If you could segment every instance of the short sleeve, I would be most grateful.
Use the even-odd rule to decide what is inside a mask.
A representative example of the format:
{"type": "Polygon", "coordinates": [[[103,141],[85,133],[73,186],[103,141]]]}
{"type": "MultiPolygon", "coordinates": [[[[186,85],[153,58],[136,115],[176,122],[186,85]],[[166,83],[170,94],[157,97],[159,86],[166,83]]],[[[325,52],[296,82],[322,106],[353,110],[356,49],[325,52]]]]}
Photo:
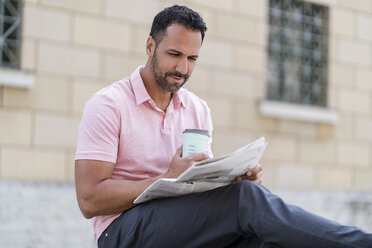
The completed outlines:
{"type": "Polygon", "coordinates": [[[86,104],[83,113],[82,119],[79,127],[79,131],[77,149],[75,157],[75,160],[87,159],[92,160],[98,160],[116,163],[118,148],[120,129],[121,128],[120,113],[114,101],[109,96],[96,94],[92,96],[86,104]]]}

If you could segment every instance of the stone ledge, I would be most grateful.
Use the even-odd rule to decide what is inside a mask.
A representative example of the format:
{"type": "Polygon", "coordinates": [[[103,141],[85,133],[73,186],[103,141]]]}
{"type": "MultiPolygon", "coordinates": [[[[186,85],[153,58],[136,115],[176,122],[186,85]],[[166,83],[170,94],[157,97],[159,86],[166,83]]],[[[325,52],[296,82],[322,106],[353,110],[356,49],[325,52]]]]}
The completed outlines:
{"type": "Polygon", "coordinates": [[[308,211],[321,216],[338,222],[344,225],[348,225],[357,226],[370,233],[372,232],[372,192],[344,191],[335,191],[291,190],[274,190],[273,193],[281,197],[285,202],[299,206],[308,211]]]}
{"type": "MultiPolygon", "coordinates": [[[[95,246],[91,221],[84,218],[80,212],[77,202],[73,183],[37,183],[0,180],[0,220],[7,225],[0,225],[0,232],[3,236],[0,240],[0,247],[44,247],[63,248],[68,247],[91,248],[95,246]]],[[[304,191],[282,190],[272,191],[288,203],[294,204],[314,213],[347,225],[356,225],[372,233],[372,193],[345,192],[304,191]]]]}
{"type": "Polygon", "coordinates": [[[8,86],[12,87],[29,89],[33,87],[34,83],[34,72],[29,71],[21,70],[6,68],[1,67],[0,70],[0,85],[8,86]]]}
{"type": "Polygon", "coordinates": [[[339,116],[338,118],[338,113],[334,110],[326,107],[322,107],[302,105],[275,101],[264,100],[260,104],[259,109],[261,114],[265,116],[274,117],[284,119],[290,119],[300,121],[313,122],[334,124],[338,122],[339,116]]]}

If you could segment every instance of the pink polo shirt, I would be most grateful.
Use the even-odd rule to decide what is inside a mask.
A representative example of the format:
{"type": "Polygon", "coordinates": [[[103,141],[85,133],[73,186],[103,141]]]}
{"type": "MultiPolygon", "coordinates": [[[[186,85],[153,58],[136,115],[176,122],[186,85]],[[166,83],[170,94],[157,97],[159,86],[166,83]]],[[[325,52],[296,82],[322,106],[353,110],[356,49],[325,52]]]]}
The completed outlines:
{"type": "MultiPolygon", "coordinates": [[[[140,66],[133,72],[131,76],[116,82],[94,94],[86,104],[80,125],[77,149],[75,160],[85,159],[107,161],[115,164],[111,177],[115,179],[138,180],[146,179],[167,172],[175,152],[182,145],[183,130],[188,129],[207,129],[212,134],[212,125],[209,108],[205,102],[187,90],[182,88],[176,93],[174,93],[166,112],[158,108],[145,89],[140,73],[144,66],[140,66]]],[[[109,225],[118,215],[94,216],[93,223],[96,241],[109,225]]],[[[206,152],[212,157],[211,146],[211,138],[206,152]]]]}

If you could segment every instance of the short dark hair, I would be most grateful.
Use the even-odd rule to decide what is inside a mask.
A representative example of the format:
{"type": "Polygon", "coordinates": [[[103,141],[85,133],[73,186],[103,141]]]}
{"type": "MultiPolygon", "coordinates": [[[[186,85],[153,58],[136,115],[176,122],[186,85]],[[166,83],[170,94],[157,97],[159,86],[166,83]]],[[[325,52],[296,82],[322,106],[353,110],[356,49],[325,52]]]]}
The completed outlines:
{"type": "Polygon", "coordinates": [[[195,31],[200,31],[202,37],[202,41],[203,41],[207,28],[205,23],[199,14],[191,9],[185,6],[174,5],[166,8],[157,14],[154,18],[151,29],[150,35],[155,41],[157,46],[159,44],[165,34],[168,27],[169,26],[174,23],[182,25],[188,29],[195,31]]]}

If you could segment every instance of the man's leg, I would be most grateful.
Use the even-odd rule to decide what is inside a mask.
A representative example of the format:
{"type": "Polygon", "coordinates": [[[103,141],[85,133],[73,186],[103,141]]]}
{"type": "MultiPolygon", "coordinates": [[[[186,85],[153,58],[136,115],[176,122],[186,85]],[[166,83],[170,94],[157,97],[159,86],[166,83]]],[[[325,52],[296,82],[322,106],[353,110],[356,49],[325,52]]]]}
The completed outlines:
{"type": "Polygon", "coordinates": [[[216,248],[221,247],[237,247],[235,246],[228,246],[236,241],[245,239],[238,224],[236,205],[239,199],[234,199],[231,194],[232,190],[228,188],[220,188],[215,190],[207,192],[194,194],[173,198],[165,198],[138,205],[138,206],[125,212],[114,221],[101,236],[98,243],[100,248],[117,247],[167,247],[172,248],[185,247],[212,247],[216,248]]]}
{"type": "Polygon", "coordinates": [[[343,226],[305,211],[297,207],[285,204],[280,198],[272,194],[263,186],[247,181],[238,183],[206,192],[174,198],[156,200],[151,202],[142,204],[126,212],[110,225],[108,229],[104,232],[99,241],[99,247],[228,247],[243,238],[264,241],[266,246],[291,248],[306,247],[328,248],[337,247],[372,247],[372,235],[365,233],[356,227],[343,226]]]}
{"type": "Polygon", "coordinates": [[[239,198],[241,202],[239,204],[239,218],[241,221],[241,226],[245,233],[255,232],[259,239],[263,240],[266,245],[273,245],[286,248],[295,247],[314,247],[321,248],[344,247],[353,248],[372,247],[372,234],[369,234],[356,227],[347,226],[341,225],[335,222],[310,213],[298,207],[284,203],[279,197],[273,194],[263,186],[245,181],[239,188],[240,194],[239,198]],[[251,202],[249,198],[254,199],[251,202]],[[248,213],[256,213],[252,215],[248,213]]]}

